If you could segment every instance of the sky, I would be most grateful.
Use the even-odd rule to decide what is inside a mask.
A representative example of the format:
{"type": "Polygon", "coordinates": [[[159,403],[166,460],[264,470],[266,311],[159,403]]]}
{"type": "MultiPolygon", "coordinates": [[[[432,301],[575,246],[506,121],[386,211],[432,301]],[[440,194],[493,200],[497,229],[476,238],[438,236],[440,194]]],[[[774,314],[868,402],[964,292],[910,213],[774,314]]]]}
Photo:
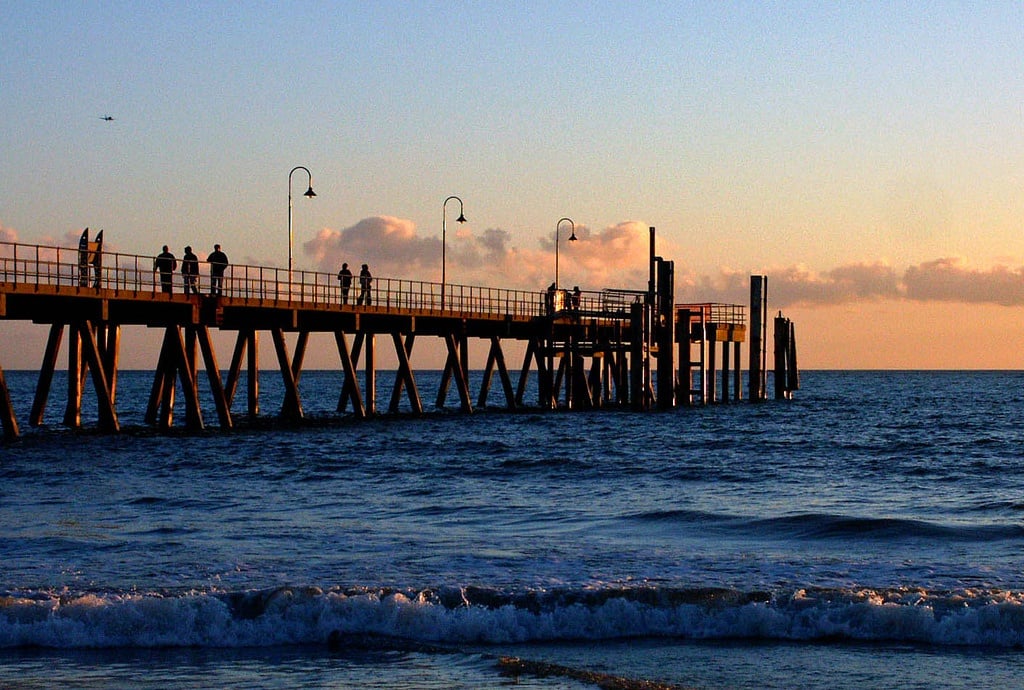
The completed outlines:
{"type": "MultiPolygon", "coordinates": [[[[448,283],[542,290],[553,279],[556,222],[569,216],[580,242],[559,242],[559,282],[588,289],[646,287],[649,227],[656,227],[657,254],[675,262],[677,302],[749,302],[749,275],[769,276],[769,308],[794,320],[803,369],[1024,368],[1024,62],[1024,4],[1017,2],[363,2],[0,2],[0,240],[73,246],[83,228],[103,229],[107,248],[154,256],[167,243],[177,255],[190,243],[202,257],[220,242],[233,262],[287,266],[288,195],[292,192],[295,268],[336,272],[341,263],[368,263],[376,276],[440,281],[443,200],[459,196],[468,223],[455,224],[458,209],[448,203],[445,240],[448,283]],[[308,180],[298,166],[309,168],[316,198],[302,197],[308,180]]],[[[0,352],[5,369],[38,366],[31,348],[0,352]]],[[[0,322],[0,332],[45,342],[43,328],[0,322]]]]}

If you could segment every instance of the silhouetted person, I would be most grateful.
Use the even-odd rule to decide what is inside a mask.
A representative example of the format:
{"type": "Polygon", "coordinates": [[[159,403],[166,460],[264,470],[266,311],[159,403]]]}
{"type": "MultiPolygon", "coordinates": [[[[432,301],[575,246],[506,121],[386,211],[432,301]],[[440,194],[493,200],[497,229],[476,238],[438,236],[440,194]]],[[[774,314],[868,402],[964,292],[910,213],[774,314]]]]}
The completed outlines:
{"type": "Polygon", "coordinates": [[[186,295],[192,294],[199,295],[198,282],[199,266],[198,257],[193,252],[191,246],[184,247],[184,254],[182,259],[181,272],[184,284],[184,291],[186,295]]]}
{"type": "Polygon", "coordinates": [[[370,290],[372,283],[372,277],[367,264],[363,264],[359,276],[360,286],[361,290],[357,300],[357,305],[361,305],[365,303],[366,306],[371,306],[371,299],[370,290]]]}
{"type": "Polygon", "coordinates": [[[347,263],[343,263],[342,267],[338,274],[338,280],[340,281],[341,289],[342,303],[347,304],[349,292],[352,284],[353,276],[352,272],[349,269],[347,263]]]}
{"type": "Polygon", "coordinates": [[[222,294],[223,290],[223,277],[229,263],[228,258],[225,253],[221,251],[221,245],[215,243],[214,250],[206,259],[210,265],[211,287],[211,296],[218,296],[222,294]]]}
{"type": "Polygon", "coordinates": [[[555,309],[555,297],[557,289],[554,282],[547,287],[546,298],[546,313],[550,315],[554,313],[555,309]]]}
{"type": "Polygon", "coordinates": [[[161,252],[154,260],[154,270],[159,272],[161,288],[164,293],[172,294],[172,273],[177,267],[177,261],[173,254],[169,252],[168,246],[164,245],[161,252]]]}
{"type": "Polygon", "coordinates": [[[579,286],[575,286],[571,295],[571,309],[575,311],[579,311],[581,300],[581,291],[579,286]]]}

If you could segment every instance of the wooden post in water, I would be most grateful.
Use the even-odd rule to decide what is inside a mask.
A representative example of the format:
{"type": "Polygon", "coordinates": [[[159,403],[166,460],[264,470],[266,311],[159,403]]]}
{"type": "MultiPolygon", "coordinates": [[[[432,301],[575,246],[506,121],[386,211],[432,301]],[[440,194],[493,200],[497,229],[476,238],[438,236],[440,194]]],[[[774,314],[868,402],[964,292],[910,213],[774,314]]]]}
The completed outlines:
{"type": "Polygon", "coordinates": [[[729,377],[731,365],[730,352],[729,347],[730,343],[726,341],[722,343],[722,374],[721,383],[722,393],[721,398],[722,402],[729,402],[730,398],[730,377],[729,377]]]}
{"type": "Polygon", "coordinates": [[[3,369],[0,366],[0,426],[2,426],[4,439],[13,440],[19,436],[19,429],[11,401],[9,391],[3,369]]]}
{"type": "Polygon", "coordinates": [[[774,378],[775,382],[775,399],[791,399],[793,392],[799,388],[799,376],[796,363],[795,331],[791,320],[782,316],[781,311],[774,320],[775,364],[774,378]]]}
{"type": "Polygon", "coordinates": [[[398,361],[398,368],[389,406],[389,412],[398,413],[401,394],[403,390],[407,390],[410,403],[415,414],[423,414],[423,407],[410,363],[410,358],[415,338],[415,333],[408,334],[403,345],[400,332],[394,330],[392,337],[398,361]]]}
{"type": "Polygon", "coordinates": [[[221,428],[228,429],[233,428],[233,422],[230,411],[230,407],[228,403],[207,325],[196,326],[196,334],[205,364],[211,391],[213,397],[221,428]]]}
{"type": "Polygon", "coordinates": [[[253,420],[259,413],[258,354],[258,334],[254,329],[246,328],[238,331],[236,341],[225,387],[225,396],[228,407],[232,405],[240,378],[243,358],[247,358],[247,380],[248,416],[253,420]]]}
{"type": "Polygon", "coordinates": [[[303,412],[299,390],[297,374],[302,363],[290,362],[284,331],[280,328],[275,328],[271,332],[275,347],[284,388],[284,397],[280,413],[282,418],[292,421],[297,421],[303,418],[303,412]]]}
{"type": "Polygon", "coordinates": [[[657,272],[657,283],[658,317],[656,322],[657,358],[657,405],[659,409],[665,410],[673,408],[676,403],[675,381],[676,377],[674,351],[675,335],[674,291],[674,263],[656,256],[657,272]]]}
{"type": "Polygon", "coordinates": [[[76,326],[72,325],[69,327],[68,350],[68,364],[67,377],[68,381],[67,400],[65,410],[64,425],[76,429],[81,426],[82,380],[82,354],[80,334],[76,326]]]}
{"type": "Polygon", "coordinates": [[[376,388],[375,341],[375,333],[366,331],[364,339],[364,383],[365,393],[364,402],[366,409],[366,414],[371,417],[377,415],[376,388]]]}
{"type": "Polygon", "coordinates": [[[707,332],[711,329],[706,328],[705,331],[707,358],[707,370],[706,374],[707,390],[706,402],[710,403],[714,403],[718,401],[717,390],[718,385],[717,366],[717,354],[714,340],[711,340],[712,333],[707,332]]]}
{"type": "Polygon", "coordinates": [[[40,370],[34,399],[29,420],[30,426],[37,427],[42,424],[59,352],[60,345],[63,338],[64,324],[51,324],[49,334],[40,370]]]}
{"type": "Polygon", "coordinates": [[[353,407],[353,411],[357,418],[366,418],[366,412],[358,382],[357,369],[362,340],[361,334],[357,334],[352,350],[350,351],[345,334],[341,331],[336,331],[334,335],[344,372],[344,379],[337,407],[337,412],[342,413],[345,409],[347,402],[351,399],[353,407]]]}
{"type": "Polygon", "coordinates": [[[750,401],[761,401],[766,399],[766,341],[765,334],[767,323],[767,276],[753,275],[750,279],[750,308],[751,326],[749,352],[749,375],[750,401]]]}
{"type": "Polygon", "coordinates": [[[259,414],[259,385],[258,380],[259,376],[258,357],[258,332],[254,329],[249,329],[246,333],[248,354],[247,361],[247,384],[248,414],[251,420],[256,418],[259,414]]]}
{"type": "Polygon", "coordinates": [[[743,393],[742,386],[741,346],[740,342],[733,342],[734,354],[734,365],[733,369],[734,383],[734,400],[738,401],[742,400],[743,393]]]}
{"type": "Polygon", "coordinates": [[[709,402],[708,393],[708,342],[707,338],[708,334],[708,313],[706,307],[700,307],[698,351],[699,360],[698,365],[699,391],[700,401],[701,405],[705,405],[709,402]]]}
{"type": "MultiPolygon", "coordinates": [[[[108,432],[119,432],[119,425],[109,384],[106,375],[100,351],[95,336],[96,330],[90,321],[84,321],[77,325],[80,336],[81,350],[91,374],[97,398],[97,404],[100,430],[108,432]]],[[[81,399],[79,394],[79,404],[81,399]]]]}
{"type": "Polygon", "coordinates": [[[677,390],[676,396],[678,403],[687,406],[692,406],[692,365],[690,328],[691,318],[691,311],[687,309],[680,309],[676,317],[679,323],[678,340],[678,354],[679,366],[676,384],[677,390]]]}
{"type": "Polygon", "coordinates": [[[630,378],[630,393],[633,409],[639,411],[645,411],[649,409],[647,392],[645,388],[646,375],[648,371],[647,364],[647,353],[646,340],[647,336],[646,321],[648,305],[641,303],[633,303],[631,307],[631,326],[632,330],[631,349],[629,360],[630,378]]]}
{"type": "Polygon", "coordinates": [[[795,326],[790,320],[789,325],[789,337],[788,364],[787,387],[791,394],[800,388],[799,373],[797,358],[797,353],[795,331],[795,326]]]}

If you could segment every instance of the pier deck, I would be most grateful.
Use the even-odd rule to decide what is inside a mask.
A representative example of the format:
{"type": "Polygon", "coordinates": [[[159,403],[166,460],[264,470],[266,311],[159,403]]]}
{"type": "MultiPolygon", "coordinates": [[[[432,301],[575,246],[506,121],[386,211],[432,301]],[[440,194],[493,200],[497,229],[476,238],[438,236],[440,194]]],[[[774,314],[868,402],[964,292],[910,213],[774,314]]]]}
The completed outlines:
{"type": "MultiPolygon", "coordinates": [[[[379,334],[392,340],[398,365],[388,411],[395,411],[403,393],[416,413],[424,411],[411,362],[416,337],[442,338],[448,354],[436,405],[444,407],[450,385],[454,382],[462,411],[472,412],[475,404],[468,387],[468,339],[484,339],[488,348],[487,364],[476,407],[486,406],[493,373],[499,373],[507,409],[523,407],[527,378],[537,373],[538,406],[545,409],[627,405],[637,409],[672,406],[693,401],[690,373],[675,375],[673,346],[678,340],[681,360],[688,363],[690,342],[742,341],[743,324],[732,324],[724,331],[692,328],[697,307],[673,308],[671,263],[652,256],[661,276],[648,291],[610,290],[583,292],[574,304],[563,290],[558,293],[436,283],[375,277],[365,304],[356,278],[346,296],[335,274],[235,264],[226,269],[220,295],[210,295],[209,264],[202,264],[198,294],[184,294],[178,272],[169,294],[154,268],[153,257],[60,247],[0,242],[0,320],[28,321],[50,326],[29,424],[41,425],[62,342],[67,332],[68,399],[63,422],[73,428],[81,426],[81,396],[88,375],[99,400],[99,428],[117,432],[116,385],[121,327],[134,326],[163,329],[164,336],[157,360],[146,420],[165,428],[172,426],[176,391],[182,391],[188,428],[205,427],[197,385],[201,352],[221,428],[231,428],[234,392],[242,375],[249,376],[248,415],[258,415],[258,333],[270,332],[286,390],[280,415],[299,420],[304,415],[298,383],[310,333],[333,333],[345,377],[337,408],[363,418],[377,413],[375,339],[379,334]],[[222,379],[209,329],[234,332],[235,346],[226,379],[222,379]],[[515,386],[501,346],[507,339],[525,344],[525,355],[515,386]],[[655,386],[651,372],[657,368],[670,374],[655,386]],[[295,353],[289,353],[285,333],[295,334],[295,353]],[[364,382],[357,376],[361,360],[364,382]]],[[[0,419],[9,438],[19,433],[0,368],[0,419]]],[[[742,316],[744,307],[729,304],[732,316],[742,316]]]]}

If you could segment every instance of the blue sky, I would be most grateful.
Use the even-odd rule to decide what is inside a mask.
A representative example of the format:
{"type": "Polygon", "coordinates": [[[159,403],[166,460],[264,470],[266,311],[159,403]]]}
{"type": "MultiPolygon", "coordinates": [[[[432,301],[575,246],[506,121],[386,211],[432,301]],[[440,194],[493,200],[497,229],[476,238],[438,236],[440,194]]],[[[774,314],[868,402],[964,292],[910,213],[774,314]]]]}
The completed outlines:
{"type": "MultiPolygon", "coordinates": [[[[1005,279],[1024,265],[1024,237],[1019,233],[1024,183],[1024,4],[1007,2],[754,2],[234,3],[4,2],[0,44],[0,111],[4,165],[0,167],[0,229],[24,242],[64,241],[85,226],[101,227],[118,250],[147,254],[191,244],[206,251],[220,241],[234,261],[286,264],[288,171],[298,164],[310,168],[318,198],[306,201],[295,183],[296,266],[328,270],[340,260],[369,261],[387,275],[437,280],[442,201],[460,194],[470,223],[448,236],[451,280],[522,287],[549,283],[555,221],[570,216],[588,239],[561,256],[565,278],[592,290],[643,279],[647,225],[657,226],[661,252],[675,261],[686,300],[745,300],[740,287],[749,273],[774,274],[780,303],[814,325],[836,321],[836,308],[893,313],[897,325],[921,311],[954,304],[1000,306],[1020,321],[1024,294],[1005,279]],[[949,278],[968,291],[963,297],[926,289],[949,278]]],[[[842,366],[842,354],[825,348],[820,362],[842,366]]]]}

